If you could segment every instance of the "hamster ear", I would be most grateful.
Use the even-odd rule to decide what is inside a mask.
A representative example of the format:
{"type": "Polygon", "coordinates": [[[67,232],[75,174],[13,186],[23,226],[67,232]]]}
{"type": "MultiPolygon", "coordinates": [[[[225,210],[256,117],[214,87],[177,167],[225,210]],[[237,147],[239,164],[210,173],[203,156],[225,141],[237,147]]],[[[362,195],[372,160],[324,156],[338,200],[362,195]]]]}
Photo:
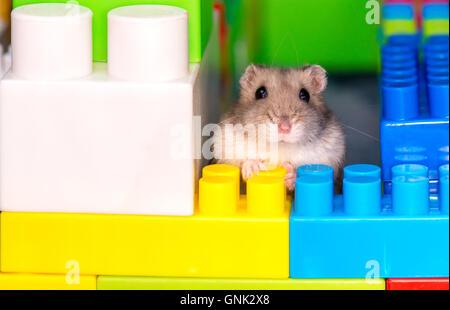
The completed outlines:
{"type": "Polygon", "coordinates": [[[320,94],[326,89],[327,85],[327,72],[321,66],[317,65],[313,65],[305,68],[304,71],[307,75],[310,81],[312,88],[313,93],[318,94],[320,94]]]}
{"type": "Polygon", "coordinates": [[[257,75],[258,68],[256,65],[252,64],[249,66],[248,66],[245,72],[241,78],[240,80],[240,84],[243,89],[251,88],[255,79],[257,75]]]}

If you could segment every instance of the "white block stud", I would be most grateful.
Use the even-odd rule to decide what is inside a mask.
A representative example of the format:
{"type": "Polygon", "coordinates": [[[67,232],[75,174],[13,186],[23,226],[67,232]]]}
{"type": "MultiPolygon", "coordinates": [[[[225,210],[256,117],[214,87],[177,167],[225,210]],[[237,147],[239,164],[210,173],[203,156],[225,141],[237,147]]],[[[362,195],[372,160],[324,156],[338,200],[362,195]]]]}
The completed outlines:
{"type": "Polygon", "coordinates": [[[12,20],[12,43],[13,73],[19,77],[26,79],[39,80],[58,80],[73,79],[89,75],[92,71],[92,13],[88,8],[73,4],[63,4],[50,3],[27,5],[14,9],[11,16],[12,20]]]}
{"type": "Polygon", "coordinates": [[[149,81],[154,82],[175,80],[187,76],[189,71],[188,12],[178,7],[159,5],[136,5],[134,6],[120,7],[109,12],[108,17],[108,63],[110,76],[120,79],[134,81],[149,81]]]}

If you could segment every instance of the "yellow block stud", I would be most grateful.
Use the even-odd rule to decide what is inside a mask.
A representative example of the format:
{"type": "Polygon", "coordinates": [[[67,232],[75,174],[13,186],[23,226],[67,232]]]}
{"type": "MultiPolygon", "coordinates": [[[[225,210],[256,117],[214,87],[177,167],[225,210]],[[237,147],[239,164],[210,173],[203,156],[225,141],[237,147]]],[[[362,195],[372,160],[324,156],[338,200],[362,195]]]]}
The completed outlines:
{"type": "Polygon", "coordinates": [[[434,20],[430,20],[424,21],[424,25],[423,25],[425,37],[427,37],[433,35],[448,35],[449,33],[449,20],[443,20],[438,19],[434,20]]]}
{"type": "Polygon", "coordinates": [[[414,20],[386,20],[383,25],[384,31],[386,36],[388,36],[396,34],[415,34],[417,31],[416,24],[414,20]]]}
{"type": "Polygon", "coordinates": [[[234,179],[236,184],[237,195],[238,199],[240,195],[240,170],[238,167],[230,165],[218,164],[214,164],[216,165],[210,165],[203,168],[203,177],[219,176],[222,177],[230,177],[234,179]]]}
{"type": "Polygon", "coordinates": [[[278,176],[270,176],[260,175],[252,178],[247,181],[247,204],[248,212],[250,215],[266,217],[282,215],[285,209],[286,191],[284,183],[284,179],[278,176]]]}
{"type": "Polygon", "coordinates": [[[201,179],[199,185],[199,211],[203,214],[213,216],[229,216],[234,214],[237,212],[238,202],[238,194],[236,191],[236,181],[233,177],[219,176],[206,176],[201,179]]]}
{"type": "Polygon", "coordinates": [[[284,167],[276,166],[266,165],[267,170],[262,170],[259,175],[262,176],[268,176],[280,178],[283,180],[287,173],[286,169],[284,167]]]}

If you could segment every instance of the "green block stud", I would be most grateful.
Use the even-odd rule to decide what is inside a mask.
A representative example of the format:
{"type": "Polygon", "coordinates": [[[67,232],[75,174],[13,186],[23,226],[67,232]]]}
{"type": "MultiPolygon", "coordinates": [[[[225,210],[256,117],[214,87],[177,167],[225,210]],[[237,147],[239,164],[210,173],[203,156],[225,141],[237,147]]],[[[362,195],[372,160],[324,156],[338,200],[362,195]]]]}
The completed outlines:
{"type": "Polygon", "coordinates": [[[61,0],[13,0],[13,8],[29,4],[46,3],[76,3],[89,8],[93,11],[93,59],[97,62],[107,62],[107,15],[109,11],[118,7],[143,4],[147,4],[168,5],[180,7],[188,11],[189,15],[189,26],[190,62],[200,62],[204,51],[207,45],[211,32],[213,21],[213,0],[79,0],[75,1],[61,0]]]}

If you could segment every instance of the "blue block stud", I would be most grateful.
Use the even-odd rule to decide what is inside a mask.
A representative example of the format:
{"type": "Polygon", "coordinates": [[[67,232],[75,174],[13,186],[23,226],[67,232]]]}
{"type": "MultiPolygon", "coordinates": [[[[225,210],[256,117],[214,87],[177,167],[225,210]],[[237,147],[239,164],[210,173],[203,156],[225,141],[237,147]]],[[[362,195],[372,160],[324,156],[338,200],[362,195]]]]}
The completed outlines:
{"type": "Polygon", "coordinates": [[[418,78],[417,74],[409,75],[399,75],[401,74],[395,75],[389,75],[383,74],[382,79],[382,81],[384,85],[395,84],[399,84],[403,83],[408,84],[417,84],[418,82],[418,78]]]}
{"type": "Polygon", "coordinates": [[[417,48],[419,42],[419,38],[417,35],[403,34],[393,34],[395,35],[391,35],[388,39],[388,44],[391,45],[408,45],[417,48]]]}
{"type": "Polygon", "coordinates": [[[425,20],[444,19],[449,19],[449,5],[447,4],[442,3],[442,4],[438,3],[434,3],[432,4],[428,4],[423,7],[423,16],[425,20]]]}
{"type": "Polygon", "coordinates": [[[344,168],[344,178],[363,177],[381,178],[381,171],[380,167],[374,165],[364,164],[360,164],[358,165],[354,165],[348,166],[344,168]]]}
{"type": "Polygon", "coordinates": [[[384,118],[391,120],[398,121],[412,119],[416,118],[419,114],[418,85],[417,83],[389,83],[387,84],[383,84],[382,88],[383,100],[383,110],[384,118]]]}
{"type": "Polygon", "coordinates": [[[439,177],[442,177],[446,175],[449,175],[449,164],[445,164],[447,165],[443,165],[439,167],[439,177]]]}
{"type": "Polygon", "coordinates": [[[404,164],[395,166],[391,169],[392,173],[392,177],[405,176],[419,176],[423,177],[428,178],[429,170],[427,166],[416,164],[404,164]]]}
{"type": "Polygon", "coordinates": [[[447,34],[442,34],[438,35],[435,35],[429,36],[428,41],[430,44],[439,45],[445,45],[449,46],[450,41],[449,39],[449,35],[447,34]]]}
{"type": "Polygon", "coordinates": [[[394,213],[398,215],[415,216],[428,214],[429,210],[429,179],[421,176],[399,176],[393,178],[392,208],[394,213]]]}
{"type": "Polygon", "coordinates": [[[440,199],[439,197],[440,205],[440,209],[442,214],[449,214],[449,176],[448,174],[443,176],[440,179],[440,199]]]}
{"type": "Polygon", "coordinates": [[[408,4],[387,4],[383,6],[383,14],[382,12],[383,19],[388,20],[395,20],[400,19],[405,20],[412,20],[414,17],[414,8],[412,5],[408,4]]]}
{"type": "Polygon", "coordinates": [[[332,167],[325,165],[320,165],[314,164],[316,165],[305,165],[298,167],[297,171],[297,175],[298,177],[302,176],[306,176],[310,175],[315,176],[322,176],[326,178],[332,178],[333,180],[334,170],[332,167]]]}
{"type": "Polygon", "coordinates": [[[413,68],[417,68],[418,64],[417,60],[413,59],[406,59],[408,60],[398,61],[392,61],[384,62],[383,65],[383,69],[398,69],[413,68]]]}
{"type": "Polygon", "coordinates": [[[448,76],[440,79],[429,80],[428,86],[428,95],[430,106],[430,116],[438,118],[449,118],[449,81],[448,76]]]}
{"type": "Polygon", "coordinates": [[[299,216],[311,217],[318,216],[324,216],[333,213],[333,200],[334,196],[333,175],[326,174],[322,171],[319,171],[317,175],[300,175],[296,181],[296,185],[294,207],[294,212],[299,216]]]}
{"type": "Polygon", "coordinates": [[[418,72],[417,67],[396,68],[392,69],[393,68],[386,68],[386,67],[382,69],[382,71],[383,77],[387,76],[388,77],[395,77],[414,76],[418,77],[418,72]]]}
{"type": "Polygon", "coordinates": [[[357,177],[344,178],[344,206],[345,214],[349,216],[356,216],[365,217],[379,214],[381,210],[381,176],[376,177],[368,176],[361,176],[357,177]]]}

